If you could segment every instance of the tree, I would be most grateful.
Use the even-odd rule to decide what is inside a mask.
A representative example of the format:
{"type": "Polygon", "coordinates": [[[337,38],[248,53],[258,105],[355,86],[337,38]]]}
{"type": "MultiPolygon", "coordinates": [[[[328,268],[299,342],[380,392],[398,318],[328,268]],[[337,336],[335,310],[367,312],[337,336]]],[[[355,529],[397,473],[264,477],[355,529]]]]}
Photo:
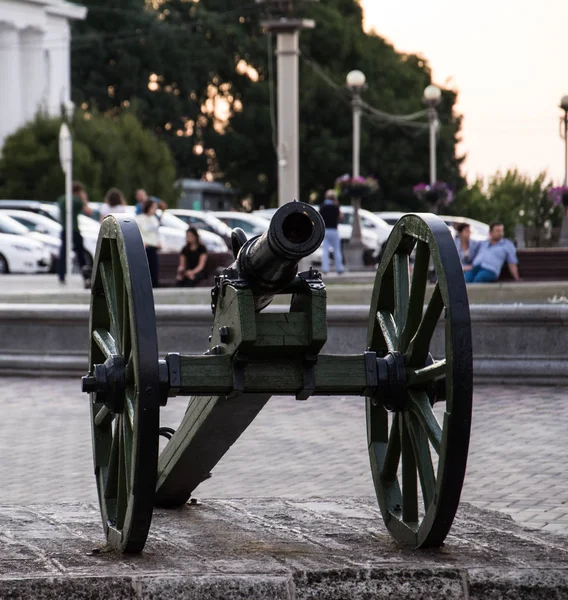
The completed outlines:
{"type": "MultiPolygon", "coordinates": [[[[111,187],[119,187],[128,199],[133,198],[135,188],[142,187],[170,203],[176,200],[177,194],[174,188],[175,176],[175,166],[170,151],[165,143],[156,139],[152,133],[144,130],[134,114],[126,112],[114,117],[76,110],[70,124],[73,137],[73,177],[83,182],[87,187],[91,201],[101,201],[105,192],[111,187]]],[[[38,114],[34,120],[7,138],[4,144],[0,158],[0,197],[53,201],[64,192],[64,176],[60,167],[58,137],[62,119],[38,114]]]]}
{"type": "Polygon", "coordinates": [[[487,180],[479,179],[458,193],[454,202],[448,209],[451,213],[476,219],[488,223],[495,220],[499,220],[504,224],[506,233],[509,237],[513,237],[515,225],[519,224],[541,230],[548,227],[560,227],[562,216],[562,207],[554,207],[548,197],[546,191],[550,185],[544,172],[535,178],[523,174],[515,169],[504,173],[498,172],[487,180]]]}
{"type": "MultiPolygon", "coordinates": [[[[87,20],[74,25],[72,65],[73,97],[76,102],[119,111],[134,104],[142,123],[167,142],[175,158],[178,176],[221,179],[253,196],[256,204],[276,203],[277,169],[272,95],[276,72],[270,38],[261,31],[259,8],[247,0],[161,0],[144,3],[140,0],[124,0],[119,10],[114,0],[88,0],[89,14],[87,20]]],[[[432,78],[427,62],[419,56],[400,54],[380,36],[362,31],[362,12],[357,0],[330,0],[306,4],[303,15],[316,19],[316,29],[301,33],[302,50],[300,84],[301,199],[315,198],[340,175],[351,170],[351,131],[350,100],[344,85],[346,72],[359,67],[366,72],[369,86],[363,97],[370,105],[392,113],[405,114],[422,110],[422,93],[432,78]]],[[[389,122],[374,115],[366,118],[362,139],[362,174],[378,176],[382,190],[373,205],[417,208],[418,202],[412,194],[412,186],[428,178],[428,129],[389,122]]],[[[443,126],[438,147],[439,177],[458,189],[464,185],[455,148],[461,123],[453,111],[457,93],[445,89],[439,111],[443,126]]]]}

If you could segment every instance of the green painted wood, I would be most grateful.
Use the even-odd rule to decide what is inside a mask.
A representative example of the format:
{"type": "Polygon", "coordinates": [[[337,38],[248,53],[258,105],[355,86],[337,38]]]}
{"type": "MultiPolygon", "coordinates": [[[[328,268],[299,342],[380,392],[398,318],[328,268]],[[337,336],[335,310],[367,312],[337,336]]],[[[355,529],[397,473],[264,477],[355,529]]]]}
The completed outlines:
{"type": "MultiPolygon", "coordinates": [[[[181,383],[180,396],[196,395],[203,396],[212,394],[219,395],[227,395],[233,391],[232,357],[225,355],[219,356],[184,356],[180,357],[181,373],[181,383]]],[[[313,395],[363,395],[365,389],[368,385],[364,355],[319,355],[315,368],[316,387],[313,395]]],[[[284,358],[278,361],[267,359],[251,359],[244,368],[245,393],[267,393],[273,395],[296,394],[303,388],[304,382],[303,363],[301,359],[284,358]]]]}
{"type": "Polygon", "coordinates": [[[208,477],[214,467],[251,423],[270,398],[269,394],[245,394],[232,399],[225,396],[192,398],[181,424],[160,456],[158,467],[158,475],[156,493],[156,506],[175,507],[186,503],[197,486],[208,477]]]}
{"type": "Polygon", "coordinates": [[[418,547],[441,545],[450,528],[458,506],[466,466],[471,419],[472,393],[472,370],[471,327],[467,294],[460,262],[451,234],[441,220],[431,215],[407,215],[397,223],[387,243],[378,269],[372,296],[367,340],[368,348],[383,356],[388,351],[405,355],[407,389],[400,401],[403,409],[393,414],[368,397],[366,404],[367,430],[371,468],[377,496],[385,524],[396,540],[418,547]],[[444,380],[446,388],[446,409],[442,424],[436,420],[429,395],[433,381],[444,380]],[[444,324],[446,356],[432,363],[429,351],[432,336],[441,318],[444,324]],[[424,313],[423,307],[429,262],[434,266],[438,281],[424,313]],[[414,268],[407,295],[408,275],[406,260],[416,248],[414,268]],[[437,471],[433,467],[431,451],[439,454],[437,471]]]}

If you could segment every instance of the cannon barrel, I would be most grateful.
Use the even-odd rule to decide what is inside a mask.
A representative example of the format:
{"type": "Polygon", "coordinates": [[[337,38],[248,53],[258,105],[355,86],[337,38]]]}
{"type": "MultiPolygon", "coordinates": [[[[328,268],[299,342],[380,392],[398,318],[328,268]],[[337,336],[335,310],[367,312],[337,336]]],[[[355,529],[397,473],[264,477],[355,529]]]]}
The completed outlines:
{"type": "Polygon", "coordinates": [[[316,251],[323,241],[325,230],[324,222],[318,211],[308,204],[295,201],[280,207],[271,219],[269,229],[263,234],[246,242],[238,253],[235,266],[240,278],[246,280],[255,295],[255,307],[260,309],[267,305],[275,294],[288,286],[296,276],[299,262],[316,251]]]}

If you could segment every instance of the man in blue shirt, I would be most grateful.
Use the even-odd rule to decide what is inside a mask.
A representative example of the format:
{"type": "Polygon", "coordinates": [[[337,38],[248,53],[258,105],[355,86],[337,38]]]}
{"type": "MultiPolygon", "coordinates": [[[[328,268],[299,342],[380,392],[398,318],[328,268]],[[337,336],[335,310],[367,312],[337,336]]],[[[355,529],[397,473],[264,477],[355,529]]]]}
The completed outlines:
{"type": "Polygon", "coordinates": [[[502,223],[496,222],[490,224],[489,236],[488,240],[482,242],[472,263],[472,269],[464,273],[465,281],[469,283],[487,283],[496,281],[499,277],[503,266],[506,261],[513,279],[519,281],[518,265],[518,261],[515,248],[513,244],[510,240],[504,238],[504,227],[502,223]]]}

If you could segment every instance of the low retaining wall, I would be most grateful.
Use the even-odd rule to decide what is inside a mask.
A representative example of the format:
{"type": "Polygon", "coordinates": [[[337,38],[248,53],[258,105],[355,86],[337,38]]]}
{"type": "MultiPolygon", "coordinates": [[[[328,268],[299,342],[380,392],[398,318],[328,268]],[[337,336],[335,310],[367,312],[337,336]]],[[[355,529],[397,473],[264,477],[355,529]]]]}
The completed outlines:
{"type": "MultiPolygon", "coordinates": [[[[568,383],[568,305],[472,305],[471,310],[473,330],[474,372],[477,381],[501,383],[529,383],[558,385],[568,383]]],[[[22,305],[0,304],[0,373],[6,375],[20,375],[63,376],[84,374],[87,369],[88,306],[80,305],[59,306],[34,304],[22,305]]],[[[156,305],[160,354],[175,352],[200,354],[207,348],[212,322],[211,309],[207,306],[156,305]]],[[[328,306],[328,340],[323,352],[335,354],[361,353],[365,348],[368,313],[368,306],[333,306],[328,306]]],[[[443,332],[441,327],[435,337],[432,349],[434,355],[443,354],[443,332]]],[[[277,306],[268,310],[278,310],[277,306]]]]}

